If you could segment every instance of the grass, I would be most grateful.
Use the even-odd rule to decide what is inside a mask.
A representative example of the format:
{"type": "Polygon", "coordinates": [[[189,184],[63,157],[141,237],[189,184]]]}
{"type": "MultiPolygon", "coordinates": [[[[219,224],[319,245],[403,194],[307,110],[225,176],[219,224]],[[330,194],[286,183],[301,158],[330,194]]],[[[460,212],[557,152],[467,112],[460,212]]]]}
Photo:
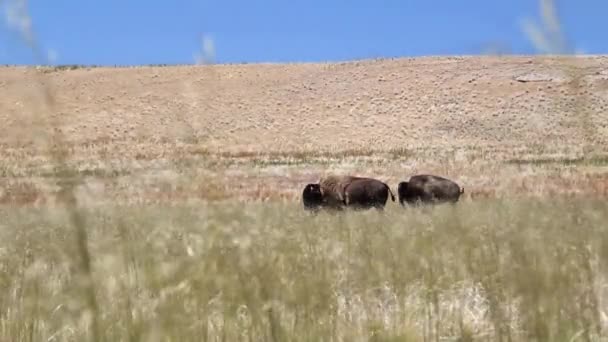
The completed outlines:
{"type": "Polygon", "coordinates": [[[243,159],[249,161],[253,160],[257,164],[266,162],[272,164],[309,164],[321,160],[338,160],[353,157],[388,157],[396,159],[402,158],[404,159],[413,154],[413,152],[405,148],[377,149],[368,148],[354,149],[344,149],[333,151],[299,150],[293,151],[272,151],[264,152],[242,151],[233,152],[223,151],[213,152],[206,148],[193,148],[190,153],[194,155],[224,159],[228,161],[234,161],[243,159]]]}
{"type": "MultiPolygon", "coordinates": [[[[419,209],[391,208],[382,213],[373,211],[336,214],[308,215],[296,204],[259,204],[237,205],[227,202],[199,206],[151,207],[107,207],[79,210],[89,233],[87,249],[91,255],[91,283],[97,303],[99,341],[192,341],[211,340],[338,341],[499,340],[569,340],[576,335],[593,341],[604,331],[606,250],[608,207],[604,201],[491,200],[419,209]]],[[[67,213],[60,209],[25,209],[2,207],[0,286],[3,310],[0,316],[0,339],[8,341],[85,341],[91,329],[85,295],[74,278],[76,246],[67,213]]]]}
{"type": "Polygon", "coordinates": [[[552,158],[542,158],[520,159],[510,159],[505,163],[522,165],[526,164],[539,165],[550,164],[573,165],[582,165],[603,166],[608,165],[608,156],[604,155],[599,156],[583,157],[572,158],[568,157],[552,158]]]}

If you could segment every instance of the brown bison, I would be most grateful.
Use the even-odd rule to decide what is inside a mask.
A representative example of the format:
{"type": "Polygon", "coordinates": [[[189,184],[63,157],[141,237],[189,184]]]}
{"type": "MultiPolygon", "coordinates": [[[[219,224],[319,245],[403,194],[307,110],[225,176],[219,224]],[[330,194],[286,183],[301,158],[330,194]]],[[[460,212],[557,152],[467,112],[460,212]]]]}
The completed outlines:
{"type": "Polygon", "coordinates": [[[329,175],[323,178],[316,184],[307,184],[303,192],[303,200],[305,208],[310,209],[323,207],[327,207],[340,210],[345,207],[350,207],[356,209],[366,209],[370,208],[383,209],[390,193],[392,201],[395,201],[395,197],[388,185],[376,179],[363,177],[329,175]]]}
{"type": "Polygon", "coordinates": [[[458,184],[448,179],[439,176],[422,174],[423,175],[416,175],[411,177],[408,182],[402,182],[398,184],[398,192],[399,202],[402,206],[406,202],[411,205],[423,203],[441,203],[445,202],[456,203],[459,199],[460,195],[464,192],[464,188],[460,188],[458,184]]]}

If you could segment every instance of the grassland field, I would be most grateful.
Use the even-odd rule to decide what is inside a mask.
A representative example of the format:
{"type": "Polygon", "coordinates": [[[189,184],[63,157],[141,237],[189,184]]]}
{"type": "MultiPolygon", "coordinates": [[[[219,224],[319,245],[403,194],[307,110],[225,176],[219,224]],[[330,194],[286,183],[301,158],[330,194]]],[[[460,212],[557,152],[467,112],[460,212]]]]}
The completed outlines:
{"type": "Polygon", "coordinates": [[[367,60],[333,63],[115,67],[0,67],[0,341],[13,341],[596,341],[605,339],[608,327],[606,223],[608,219],[608,56],[457,56],[367,60]],[[448,176],[466,190],[458,205],[407,209],[389,201],[383,213],[372,211],[311,215],[303,210],[300,198],[304,185],[330,172],[371,176],[387,182],[395,194],[397,184],[420,172],[448,176]]]}

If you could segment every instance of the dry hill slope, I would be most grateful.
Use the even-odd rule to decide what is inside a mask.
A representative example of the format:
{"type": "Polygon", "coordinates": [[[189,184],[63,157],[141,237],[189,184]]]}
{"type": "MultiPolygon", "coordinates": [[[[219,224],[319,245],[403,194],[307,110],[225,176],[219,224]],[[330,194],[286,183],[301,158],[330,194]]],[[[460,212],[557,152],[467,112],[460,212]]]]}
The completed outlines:
{"type": "Polygon", "coordinates": [[[468,196],[523,193],[591,193],[608,196],[608,181],[605,155],[608,137],[608,57],[596,56],[569,58],[517,56],[509,57],[480,57],[435,57],[310,64],[278,64],[66,69],[11,67],[0,68],[0,144],[3,158],[0,167],[0,203],[38,201],[39,193],[54,190],[54,173],[46,151],[36,147],[47,147],[50,118],[58,119],[71,147],[70,162],[88,179],[112,179],[104,185],[110,199],[136,201],[175,200],[179,198],[298,198],[304,183],[316,180],[322,173],[334,170],[377,177],[393,185],[416,172],[438,173],[455,179],[466,187],[468,196]],[[549,157],[575,160],[574,164],[537,164],[524,166],[507,163],[506,159],[549,157]],[[42,84],[49,87],[56,106],[50,114],[43,102],[42,84]],[[594,148],[595,161],[578,164],[584,146],[594,148]],[[260,152],[267,157],[251,155],[260,152]]]}
{"type": "MultiPolygon", "coordinates": [[[[350,149],[370,146],[379,149],[423,146],[516,144],[552,141],[577,143],[582,133],[581,110],[576,108],[575,95],[584,95],[585,109],[591,115],[589,123],[595,128],[596,139],[603,139],[608,131],[608,57],[578,57],[575,64],[564,59],[532,57],[429,57],[411,59],[375,60],[330,64],[240,65],[116,68],[103,68],[45,71],[43,79],[54,87],[59,113],[71,140],[79,142],[107,138],[122,141],[173,138],[186,135],[199,141],[230,150],[350,149]],[[574,89],[570,70],[583,77],[574,89]],[[517,82],[518,76],[531,82],[517,82]]],[[[0,69],[0,118],[3,123],[0,134],[3,141],[15,134],[15,128],[24,127],[25,112],[41,110],[33,103],[39,98],[34,70],[8,67],[0,69]]]]}

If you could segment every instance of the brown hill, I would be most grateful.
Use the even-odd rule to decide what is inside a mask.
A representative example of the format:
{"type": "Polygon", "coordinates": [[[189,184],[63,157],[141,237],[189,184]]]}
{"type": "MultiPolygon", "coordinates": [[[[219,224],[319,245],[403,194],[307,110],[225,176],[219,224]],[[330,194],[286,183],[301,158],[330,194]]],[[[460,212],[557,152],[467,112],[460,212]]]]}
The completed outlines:
{"type": "Polygon", "coordinates": [[[53,168],[44,149],[49,146],[50,123],[59,128],[70,142],[70,162],[86,177],[116,180],[104,186],[110,198],[142,201],[183,198],[297,198],[304,183],[317,179],[320,174],[331,170],[378,177],[393,185],[414,173],[430,172],[452,177],[465,186],[467,196],[509,195],[515,193],[592,193],[608,196],[608,177],[605,172],[608,125],[608,57],[602,56],[562,57],[486,56],[482,57],[430,57],[356,61],[340,63],[272,64],[111,68],[46,68],[0,67],[0,143],[2,147],[0,202],[12,202],[7,194],[25,192],[25,198],[37,198],[40,189],[53,189],[53,168]],[[527,159],[525,165],[513,160],[527,159]]]}
{"type": "Polygon", "coordinates": [[[34,77],[38,71],[21,67],[0,68],[0,116],[2,141],[14,136],[17,129],[27,126],[32,114],[44,113],[39,104],[39,83],[50,85],[57,104],[56,110],[70,139],[79,142],[108,138],[119,141],[172,139],[179,135],[227,150],[271,151],[307,149],[341,150],[372,147],[382,149],[428,146],[454,146],[545,143],[552,141],[562,144],[579,142],[583,135],[595,134],[593,139],[604,141],[608,128],[608,58],[601,56],[567,58],[518,56],[514,57],[436,57],[315,64],[272,64],[116,68],[83,68],[72,70],[43,69],[40,77],[34,77]]]}

